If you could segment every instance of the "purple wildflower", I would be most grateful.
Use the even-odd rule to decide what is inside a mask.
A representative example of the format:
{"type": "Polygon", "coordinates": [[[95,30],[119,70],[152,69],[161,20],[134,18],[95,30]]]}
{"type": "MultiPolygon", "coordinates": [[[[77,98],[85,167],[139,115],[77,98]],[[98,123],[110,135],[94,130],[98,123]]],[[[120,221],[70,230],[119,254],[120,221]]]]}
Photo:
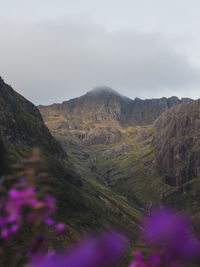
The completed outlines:
{"type": "Polygon", "coordinates": [[[38,259],[39,255],[41,257],[43,254],[46,247],[46,243],[45,238],[42,234],[39,234],[34,241],[31,247],[32,248],[28,250],[28,257],[32,260],[38,259]]]}
{"type": "Polygon", "coordinates": [[[47,216],[44,220],[45,224],[49,226],[55,225],[54,224],[54,220],[52,218],[48,217],[47,216]]]}
{"type": "Polygon", "coordinates": [[[135,258],[133,262],[128,266],[130,267],[147,267],[147,264],[144,260],[140,251],[136,251],[135,253],[134,251],[134,256],[135,258]]]}
{"type": "Polygon", "coordinates": [[[54,253],[50,255],[48,254],[33,263],[30,267],[58,267],[56,266],[63,267],[69,266],[72,267],[97,267],[108,266],[116,261],[121,255],[124,249],[125,241],[124,237],[117,233],[109,232],[97,238],[88,238],[81,241],[76,247],[65,253],[59,254],[54,253]]]}
{"type": "MultiPolygon", "coordinates": [[[[26,220],[33,225],[35,224],[39,225],[39,224],[43,223],[49,226],[53,226],[55,223],[52,217],[55,211],[55,199],[47,194],[45,194],[43,198],[39,199],[36,192],[35,187],[27,185],[25,181],[23,180],[14,187],[9,190],[7,196],[1,201],[0,206],[0,238],[6,241],[10,241],[18,231],[22,223],[26,220]],[[28,205],[31,209],[24,213],[24,207],[28,205]]],[[[61,233],[64,227],[61,223],[57,225],[57,231],[61,233]]]]}
{"type": "Polygon", "coordinates": [[[159,265],[161,262],[160,256],[156,253],[152,253],[149,257],[149,259],[148,260],[150,265],[155,266],[159,265]]]}
{"type": "Polygon", "coordinates": [[[22,201],[26,202],[26,203],[30,201],[28,200],[32,200],[35,196],[35,189],[36,188],[28,186],[30,187],[26,187],[23,189],[19,190],[14,188],[10,189],[9,194],[8,192],[8,196],[12,199],[18,200],[20,204],[21,202],[22,204],[22,201]]]}
{"type": "Polygon", "coordinates": [[[186,216],[176,214],[169,210],[165,209],[161,209],[152,213],[152,216],[145,221],[144,228],[145,226],[144,236],[147,241],[150,245],[158,245],[162,247],[165,251],[166,259],[177,259],[190,260],[195,258],[199,254],[200,250],[200,242],[196,239],[192,233],[192,225],[189,220],[186,216]]]}
{"type": "Polygon", "coordinates": [[[131,267],[147,267],[160,266],[161,260],[159,255],[155,253],[153,253],[149,256],[147,260],[143,259],[142,255],[140,251],[136,251],[135,253],[134,251],[134,261],[128,266],[131,267]]]}
{"type": "Polygon", "coordinates": [[[61,233],[65,232],[66,228],[65,224],[63,223],[58,223],[55,228],[55,232],[57,233],[61,233]]]}
{"type": "Polygon", "coordinates": [[[46,225],[50,225],[49,226],[54,224],[54,220],[50,217],[53,213],[54,215],[55,209],[55,199],[49,195],[47,193],[44,197],[43,201],[44,207],[44,208],[42,212],[42,216],[44,221],[46,225]]]}

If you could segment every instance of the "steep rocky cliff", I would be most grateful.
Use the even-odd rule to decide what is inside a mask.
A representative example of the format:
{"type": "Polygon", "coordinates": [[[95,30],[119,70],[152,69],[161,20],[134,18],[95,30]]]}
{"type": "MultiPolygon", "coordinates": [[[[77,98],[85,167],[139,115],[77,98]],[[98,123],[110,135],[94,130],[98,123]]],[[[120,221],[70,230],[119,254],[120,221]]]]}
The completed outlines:
{"type": "Polygon", "coordinates": [[[45,107],[39,107],[46,124],[52,133],[62,144],[64,149],[68,151],[69,160],[74,163],[76,170],[84,176],[99,181],[108,188],[122,195],[132,203],[146,209],[161,201],[186,209],[196,216],[199,212],[200,179],[200,100],[182,99],[180,100],[176,97],[145,100],[138,99],[132,100],[121,95],[109,88],[96,88],[96,89],[79,98],[45,107]]]}
{"type": "Polygon", "coordinates": [[[180,100],[176,97],[145,100],[138,99],[132,100],[121,95],[112,89],[107,87],[98,87],[81,97],[64,102],[61,104],[55,104],[48,106],[39,106],[45,122],[53,135],[60,141],[64,148],[68,153],[69,159],[74,165],[77,171],[83,176],[97,180],[106,186],[126,197],[132,203],[136,203],[141,206],[145,205],[149,206],[151,203],[159,201],[168,188],[167,184],[162,181],[158,173],[156,163],[154,149],[151,145],[154,129],[150,126],[157,117],[174,105],[178,105],[184,102],[191,102],[190,98],[180,100]]]}
{"type": "Polygon", "coordinates": [[[200,99],[191,103],[185,104],[180,105],[172,108],[167,112],[163,114],[156,120],[154,124],[155,132],[153,143],[155,147],[159,171],[162,176],[163,174],[165,178],[165,182],[171,185],[181,185],[186,183],[194,178],[200,178],[200,99]]]}
{"type": "Polygon", "coordinates": [[[157,117],[163,112],[172,106],[183,103],[187,102],[191,102],[192,100],[187,98],[179,99],[176,97],[156,99],[152,99],[142,100],[138,98],[134,100],[124,96],[120,95],[119,93],[108,87],[97,87],[86,94],[80,97],[67,101],[66,101],[61,104],[55,104],[48,106],[38,106],[46,122],[48,120],[49,116],[53,115],[55,117],[60,115],[64,116],[67,122],[66,127],[73,129],[80,128],[84,129],[86,123],[90,126],[89,122],[95,123],[94,122],[98,123],[115,120],[119,125],[124,126],[143,125],[147,125],[152,124],[157,117]]]}
{"type": "MultiPolygon", "coordinates": [[[[157,117],[172,106],[186,102],[191,102],[191,99],[182,99],[180,100],[176,97],[156,99],[143,100],[136,98],[135,101],[121,95],[109,87],[98,87],[89,92],[81,97],[66,101],[61,104],[55,104],[48,106],[38,106],[46,124],[54,136],[71,143],[83,143],[85,138],[87,144],[97,144],[97,138],[93,137],[97,135],[97,132],[102,132],[101,138],[102,142],[112,143],[116,142],[115,138],[110,138],[109,142],[107,137],[118,128],[122,128],[126,127],[148,125],[152,124],[157,117]],[[105,126],[104,130],[101,129],[105,126]]],[[[119,142],[119,134],[116,132],[117,138],[119,142]]]]}
{"type": "Polygon", "coordinates": [[[186,210],[194,216],[196,220],[196,225],[200,231],[200,218],[199,220],[200,208],[199,204],[200,198],[200,100],[193,101],[194,102],[173,107],[165,113],[164,113],[154,122],[154,135],[152,143],[155,151],[157,168],[163,182],[171,187],[172,190],[164,196],[163,201],[178,208],[186,210]]]}

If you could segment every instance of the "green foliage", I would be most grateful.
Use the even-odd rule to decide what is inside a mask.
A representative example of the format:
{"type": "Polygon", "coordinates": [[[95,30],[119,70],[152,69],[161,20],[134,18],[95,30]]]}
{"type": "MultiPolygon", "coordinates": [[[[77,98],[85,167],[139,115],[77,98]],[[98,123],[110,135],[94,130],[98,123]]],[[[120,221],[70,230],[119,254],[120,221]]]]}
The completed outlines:
{"type": "MultiPolygon", "coordinates": [[[[134,207],[140,208],[146,206],[148,207],[150,203],[159,203],[163,195],[169,188],[162,180],[158,173],[153,148],[151,144],[152,140],[152,135],[143,141],[138,141],[138,133],[133,129],[133,134],[129,135],[124,131],[123,136],[120,142],[109,145],[95,145],[86,147],[82,146],[81,148],[83,153],[81,153],[78,147],[69,146],[67,150],[69,157],[69,161],[73,162],[76,170],[84,176],[89,178],[93,181],[99,181],[103,186],[107,185],[110,190],[114,191],[122,196],[134,207]],[[84,157],[84,152],[87,157],[84,157]],[[117,149],[121,150],[119,153],[117,149]]],[[[149,133],[153,130],[149,126],[149,133]]]]}

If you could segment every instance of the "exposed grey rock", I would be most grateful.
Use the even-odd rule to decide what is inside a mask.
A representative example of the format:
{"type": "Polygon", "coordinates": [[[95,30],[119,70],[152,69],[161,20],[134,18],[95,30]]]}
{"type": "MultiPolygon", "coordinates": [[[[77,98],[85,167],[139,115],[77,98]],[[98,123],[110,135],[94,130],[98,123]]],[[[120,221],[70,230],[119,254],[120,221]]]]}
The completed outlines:
{"type": "Polygon", "coordinates": [[[156,118],[171,107],[175,105],[193,101],[190,99],[183,98],[181,100],[174,96],[169,98],[164,97],[160,99],[148,99],[144,100],[136,98],[135,101],[129,98],[121,95],[117,92],[111,88],[105,86],[101,87],[98,87],[94,89],[86,94],[80,97],[67,101],[66,101],[61,104],[55,104],[48,106],[38,106],[46,122],[50,116],[54,116],[62,114],[68,122],[67,126],[71,129],[77,128],[78,129],[83,129],[83,122],[101,123],[115,120],[119,125],[127,127],[127,126],[146,125],[152,124],[156,118]]]}
{"type": "Polygon", "coordinates": [[[110,156],[114,157],[118,156],[123,152],[125,152],[129,150],[131,146],[128,144],[123,143],[125,144],[115,146],[110,149],[107,150],[102,153],[102,157],[109,156],[110,158],[110,156]]]}
{"type": "Polygon", "coordinates": [[[200,134],[199,136],[200,128],[200,100],[198,100],[193,102],[173,107],[163,114],[155,121],[154,126],[155,130],[153,142],[153,146],[155,147],[157,162],[160,174],[164,176],[165,182],[171,185],[180,185],[184,184],[190,180],[194,178],[200,177],[200,134]]]}

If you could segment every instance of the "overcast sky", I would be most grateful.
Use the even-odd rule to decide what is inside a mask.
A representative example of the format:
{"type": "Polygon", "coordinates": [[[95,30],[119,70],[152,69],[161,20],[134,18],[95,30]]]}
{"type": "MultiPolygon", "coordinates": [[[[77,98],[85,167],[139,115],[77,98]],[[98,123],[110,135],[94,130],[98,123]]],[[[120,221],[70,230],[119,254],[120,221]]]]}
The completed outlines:
{"type": "Polygon", "coordinates": [[[14,89],[36,104],[47,104],[64,101],[81,95],[99,85],[106,85],[131,98],[152,98],[175,95],[182,97],[200,98],[200,0],[194,0],[5,0],[0,0],[0,74],[6,82],[12,85],[14,89]]]}

